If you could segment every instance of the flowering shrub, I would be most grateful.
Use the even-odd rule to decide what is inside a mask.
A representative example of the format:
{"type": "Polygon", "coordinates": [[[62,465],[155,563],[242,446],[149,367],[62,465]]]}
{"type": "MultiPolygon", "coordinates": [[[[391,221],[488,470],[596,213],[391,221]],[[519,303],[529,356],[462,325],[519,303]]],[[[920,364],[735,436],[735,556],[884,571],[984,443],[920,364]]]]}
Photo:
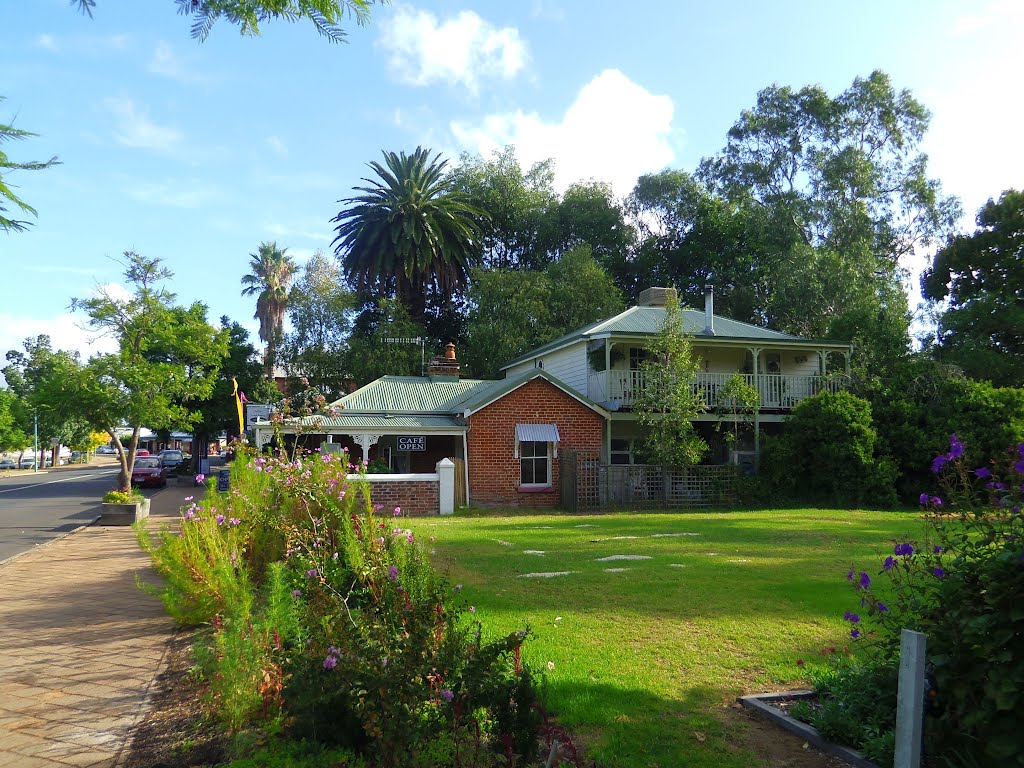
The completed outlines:
{"type": "Polygon", "coordinates": [[[1024,521],[1021,510],[1024,493],[1024,443],[982,467],[967,462],[964,443],[953,434],[948,451],[933,458],[931,469],[937,475],[945,497],[921,494],[919,501],[927,513],[928,535],[923,541],[899,541],[881,562],[877,575],[886,586],[877,590],[869,573],[851,568],[847,576],[859,596],[860,612],[846,612],[851,639],[863,644],[876,662],[895,670],[898,665],[901,629],[906,628],[927,634],[929,668],[936,689],[927,736],[934,751],[969,756],[977,765],[1024,765],[1024,736],[1020,728],[1024,689],[1024,521]]]}
{"type": "Polygon", "coordinates": [[[518,661],[525,631],[487,642],[456,589],[431,568],[411,531],[402,527],[400,510],[382,510],[369,502],[367,484],[341,456],[312,454],[297,459],[239,456],[232,466],[230,490],[222,495],[211,489],[205,501],[185,508],[179,531],[164,529],[154,541],[142,532],[142,542],[167,582],[161,594],[171,614],[185,624],[209,623],[213,630],[204,655],[216,708],[234,730],[254,725],[283,729],[288,736],[355,749],[374,766],[424,765],[422,754],[447,755],[445,764],[488,765],[495,750],[517,764],[534,759],[538,721],[534,680],[518,661]]]}
{"type": "Polygon", "coordinates": [[[144,496],[136,490],[132,489],[127,491],[115,490],[108,491],[102,499],[103,503],[127,504],[139,502],[143,500],[144,496]]]}

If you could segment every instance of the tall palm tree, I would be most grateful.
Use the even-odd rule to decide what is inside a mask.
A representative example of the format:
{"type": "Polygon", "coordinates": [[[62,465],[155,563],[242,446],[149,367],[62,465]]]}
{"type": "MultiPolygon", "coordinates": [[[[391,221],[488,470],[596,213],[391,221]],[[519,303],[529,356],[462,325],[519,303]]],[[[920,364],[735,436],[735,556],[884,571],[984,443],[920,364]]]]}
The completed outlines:
{"type": "Polygon", "coordinates": [[[260,321],[259,336],[266,344],[265,364],[268,376],[272,378],[277,348],[283,337],[283,323],[288,301],[289,286],[297,270],[297,265],[291,257],[286,254],[287,248],[279,248],[275,241],[261,243],[256,254],[250,254],[250,273],[242,277],[242,296],[258,294],[254,318],[260,321]]]}
{"type": "Polygon", "coordinates": [[[443,301],[463,292],[468,283],[470,269],[479,259],[479,222],[487,215],[470,205],[465,195],[453,189],[455,179],[445,171],[448,161],[419,146],[413,154],[384,152],[384,165],[370,161],[369,166],[379,179],[363,178],[370,186],[354,187],[361,194],[339,201],[347,206],[331,220],[336,224],[335,253],[341,259],[346,277],[356,290],[370,290],[382,295],[394,294],[406,305],[414,321],[423,322],[428,292],[443,301]]]}

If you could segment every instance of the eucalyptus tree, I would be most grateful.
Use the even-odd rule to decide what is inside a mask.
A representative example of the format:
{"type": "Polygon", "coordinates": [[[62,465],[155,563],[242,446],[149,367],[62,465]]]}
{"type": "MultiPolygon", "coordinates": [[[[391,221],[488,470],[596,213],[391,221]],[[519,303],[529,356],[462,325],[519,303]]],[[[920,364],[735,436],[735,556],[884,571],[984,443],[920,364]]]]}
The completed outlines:
{"type": "MultiPolygon", "coordinates": [[[[8,206],[12,205],[24,214],[38,215],[36,210],[16,194],[10,180],[10,171],[28,171],[45,169],[59,163],[56,157],[52,157],[47,161],[37,161],[17,162],[7,156],[2,149],[3,143],[26,139],[37,135],[28,131],[17,128],[12,125],[0,123],[0,229],[9,232],[24,232],[31,222],[15,218],[16,213],[7,214],[8,206]]],[[[0,95],[0,102],[5,98],[0,95]]]]}
{"type": "Polygon", "coordinates": [[[460,297],[467,287],[471,268],[480,258],[480,222],[487,215],[470,204],[465,194],[455,189],[455,177],[447,171],[448,161],[419,146],[412,154],[383,152],[384,163],[370,162],[369,166],[377,178],[363,178],[367,185],[353,188],[360,194],[338,201],[346,206],[334,218],[336,236],[333,243],[347,279],[353,288],[378,298],[395,297],[409,310],[412,321],[421,325],[426,318],[428,302],[439,308],[460,297]]]}
{"type": "Polygon", "coordinates": [[[253,317],[260,321],[259,336],[266,344],[265,365],[268,377],[272,378],[276,360],[277,348],[284,336],[284,320],[288,303],[290,285],[299,266],[286,254],[287,249],[279,248],[275,241],[260,243],[257,253],[250,255],[250,273],[242,277],[242,296],[257,295],[256,311],[253,317]]]}
{"type": "Polygon", "coordinates": [[[206,322],[206,306],[197,303],[185,308],[174,305],[175,296],[162,285],[173,275],[158,259],[144,257],[133,251],[125,251],[125,279],[131,291],[127,299],[101,289],[95,297],[72,300],[72,309],[84,312],[89,329],[112,338],[119,344],[116,352],[94,356],[78,370],[69,369],[59,402],[72,405],[91,426],[108,432],[117,450],[120,465],[119,488],[128,489],[140,432],[143,426],[154,430],[192,427],[201,417],[195,405],[211,396],[227,351],[227,331],[215,329],[206,322]],[[127,443],[119,428],[127,428],[127,443]]]}

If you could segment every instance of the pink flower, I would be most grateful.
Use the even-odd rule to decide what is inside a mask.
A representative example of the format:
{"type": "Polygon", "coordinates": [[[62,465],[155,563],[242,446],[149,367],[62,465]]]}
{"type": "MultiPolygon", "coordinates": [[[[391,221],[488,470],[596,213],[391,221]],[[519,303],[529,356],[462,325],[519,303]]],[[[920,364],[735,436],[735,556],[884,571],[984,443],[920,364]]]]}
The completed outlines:
{"type": "Polygon", "coordinates": [[[222,525],[225,521],[226,517],[222,514],[218,514],[216,517],[216,522],[218,526],[222,525]]]}
{"type": "Polygon", "coordinates": [[[231,526],[236,526],[240,525],[241,521],[239,518],[230,518],[228,522],[231,526]]]}
{"type": "Polygon", "coordinates": [[[195,476],[195,482],[198,484],[202,483],[206,480],[205,475],[200,473],[195,476]]]}
{"type": "Polygon", "coordinates": [[[394,509],[394,516],[400,516],[402,511],[400,506],[396,506],[394,509]]]}
{"type": "Polygon", "coordinates": [[[407,539],[408,543],[413,543],[414,541],[414,534],[410,531],[408,534],[407,539]]]}
{"type": "Polygon", "coordinates": [[[468,610],[469,610],[469,613],[474,614],[475,614],[476,610],[474,606],[470,606],[468,610]]]}

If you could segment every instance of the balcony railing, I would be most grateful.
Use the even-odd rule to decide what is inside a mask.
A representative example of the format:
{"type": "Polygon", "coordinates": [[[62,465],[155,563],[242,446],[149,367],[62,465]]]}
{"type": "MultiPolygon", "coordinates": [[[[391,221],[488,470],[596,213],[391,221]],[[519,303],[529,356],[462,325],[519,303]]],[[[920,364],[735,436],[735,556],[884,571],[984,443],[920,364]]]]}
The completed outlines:
{"type": "MultiPolygon", "coordinates": [[[[802,400],[824,391],[837,392],[846,387],[844,377],[813,375],[760,374],[741,374],[748,385],[756,387],[760,398],[761,410],[789,410],[802,400]]],[[[638,394],[644,389],[645,372],[637,370],[614,370],[601,372],[590,372],[588,380],[588,397],[596,402],[605,404],[614,409],[632,407],[638,394]]],[[[734,374],[726,373],[699,373],[692,385],[701,391],[709,407],[715,407],[719,389],[724,387],[734,374]]]]}

